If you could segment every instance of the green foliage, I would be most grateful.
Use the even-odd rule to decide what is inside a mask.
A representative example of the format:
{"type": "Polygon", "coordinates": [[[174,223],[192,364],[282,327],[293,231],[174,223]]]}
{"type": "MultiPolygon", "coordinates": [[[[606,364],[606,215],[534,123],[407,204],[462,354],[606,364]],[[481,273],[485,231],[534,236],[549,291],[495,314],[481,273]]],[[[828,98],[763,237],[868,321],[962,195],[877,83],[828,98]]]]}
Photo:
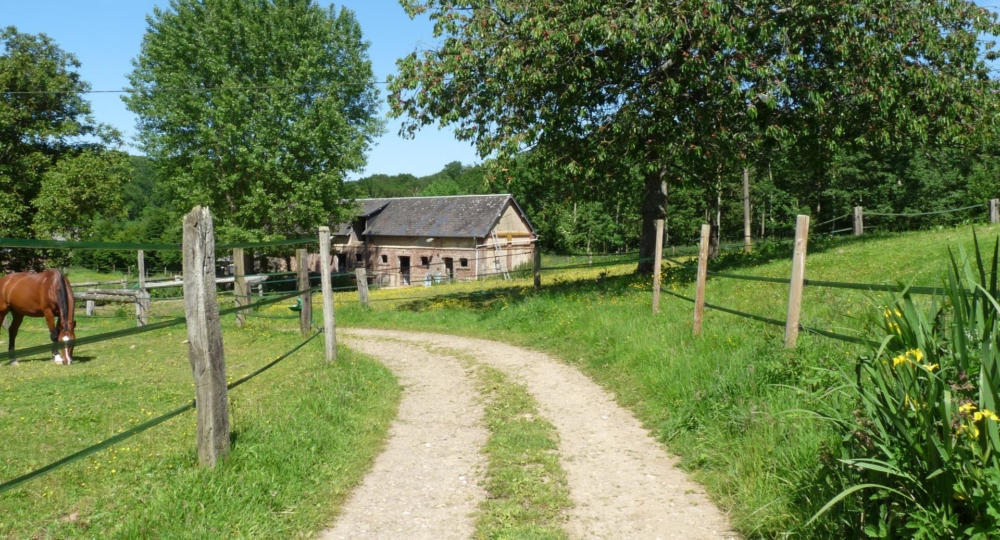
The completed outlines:
{"type": "Polygon", "coordinates": [[[269,240],[298,235],[342,218],[345,174],[363,168],[370,143],[383,129],[377,116],[377,91],[360,26],[350,10],[324,10],[313,0],[173,0],[169,9],[155,8],[129,80],[138,91],[124,98],[129,108],[139,116],[140,144],[159,170],[161,186],[176,209],[185,211],[198,204],[211,206],[221,239],[247,241],[269,240]],[[200,91],[173,91],[169,89],[204,89],[200,91]]]}
{"type": "Polygon", "coordinates": [[[484,168],[480,165],[466,166],[457,161],[449,163],[440,171],[431,175],[419,178],[411,174],[386,175],[381,174],[370,175],[348,184],[352,189],[352,195],[357,198],[376,198],[461,195],[499,193],[497,186],[488,184],[484,174],[484,168]]]}
{"type": "MultiPolygon", "coordinates": [[[[398,60],[399,74],[389,82],[391,114],[405,119],[400,134],[410,135],[425,125],[454,126],[457,137],[474,143],[481,157],[497,156],[495,175],[500,179],[527,147],[540,156],[536,164],[545,183],[560,175],[580,187],[555,187],[555,193],[573,192],[575,202],[604,200],[641,189],[641,251],[652,253],[653,220],[665,217],[661,179],[672,185],[681,178],[701,187],[715,217],[724,177],[737,177],[742,167],[769,163],[780,148],[806,158],[812,171],[825,169],[835,151],[908,147],[925,143],[971,147],[991,138],[997,87],[986,60],[994,58],[993,43],[980,43],[979,36],[1000,34],[995,14],[969,0],[920,2],[801,2],[792,7],[779,7],[769,0],[734,3],[700,1],[490,0],[400,0],[411,15],[427,14],[435,23],[436,46],[398,60]]],[[[807,207],[805,196],[795,206],[807,207]]]]}
{"type": "MultiPolygon", "coordinates": [[[[118,217],[121,204],[118,188],[125,176],[124,153],[109,149],[120,144],[118,132],[93,121],[89,103],[81,97],[90,87],[75,70],[81,66],[75,56],[64,51],[48,36],[19,33],[13,26],[0,30],[0,43],[4,49],[0,57],[0,209],[0,237],[54,237],[78,239],[87,235],[96,219],[118,217]]],[[[29,249],[14,253],[0,252],[0,264],[16,268],[35,265],[37,254],[29,249]]]]}
{"type": "Polygon", "coordinates": [[[846,531],[853,537],[932,539],[962,537],[983,539],[992,537],[1000,527],[1000,354],[1000,307],[997,283],[998,239],[988,273],[976,243],[975,266],[963,254],[961,264],[953,258],[945,283],[947,293],[940,310],[934,302],[929,308],[916,303],[906,292],[884,304],[880,328],[886,337],[873,357],[859,359],[856,382],[845,387],[859,405],[852,416],[837,419],[844,431],[844,441],[831,466],[833,484],[844,489],[823,510],[843,501],[846,531]]]}

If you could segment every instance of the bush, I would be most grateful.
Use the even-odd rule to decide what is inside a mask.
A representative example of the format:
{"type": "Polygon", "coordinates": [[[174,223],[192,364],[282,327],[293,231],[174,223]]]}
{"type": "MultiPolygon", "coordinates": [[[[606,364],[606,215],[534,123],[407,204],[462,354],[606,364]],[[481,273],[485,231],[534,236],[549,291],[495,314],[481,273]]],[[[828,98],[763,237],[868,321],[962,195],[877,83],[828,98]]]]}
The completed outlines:
{"type": "Polygon", "coordinates": [[[1000,393],[1000,342],[997,273],[999,238],[993,250],[993,259],[987,272],[976,241],[975,268],[960,248],[960,264],[953,255],[944,285],[945,294],[926,305],[916,303],[906,291],[882,304],[878,327],[884,337],[874,355],[858,359],[855,376],[842,388],[857,405],[850,416],[829,414],[845,431],[841,447],[827,456],[828,478],[839,493],[819,513],[839,505],[844,531],[852,537],[893,538],[991,538],[1000,530],[1000,393]]]}

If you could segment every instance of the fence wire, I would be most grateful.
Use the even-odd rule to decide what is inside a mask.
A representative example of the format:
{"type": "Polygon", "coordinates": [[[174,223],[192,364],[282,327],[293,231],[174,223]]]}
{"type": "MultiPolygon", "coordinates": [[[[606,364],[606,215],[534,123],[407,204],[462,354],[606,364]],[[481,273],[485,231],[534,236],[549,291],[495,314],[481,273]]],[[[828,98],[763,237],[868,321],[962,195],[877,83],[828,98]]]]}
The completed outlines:
{"type": "MultiPolygon", "coordinates": [[[[0,494],[38,477],[86,457],[145,431],[196,407],[196,400],[192,401],[169,412],[143,423],[123,432],[35,470],[0,484],[0,494]]],[[[267,364],[251,373],[227,385],[227,389],[231,390],[247,382],[273,367],[303,347],[323,332],[319,330],[293,348],[267,364]]]]}

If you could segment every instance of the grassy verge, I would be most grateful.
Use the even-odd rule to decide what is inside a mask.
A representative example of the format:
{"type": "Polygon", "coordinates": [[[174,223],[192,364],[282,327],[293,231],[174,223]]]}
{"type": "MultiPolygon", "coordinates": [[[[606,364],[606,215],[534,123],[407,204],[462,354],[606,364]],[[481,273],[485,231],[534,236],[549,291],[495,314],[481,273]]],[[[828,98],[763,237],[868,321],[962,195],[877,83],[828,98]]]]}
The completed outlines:
{"type": "MultiPolygon", "coordinates": [[[[233,453],[213,471],[198,468],[195,446],[195,417],[191,411],[126,441],[0,495],[0,536],[12,538],[141,537],[282,538],[313,535],[331,521],[349,491],[361,478],[382,445],[400,395],[394,376],[380,365],[348,350],[340,350],[340,362],[328,366],[324,360],[321,340],[315,340],[271,370],[230,392],[233,453]]],[[[0,438],[0,478],[6,480],[44,465],[189,401],[193,393],[183,326],[76,348],[73,366],[54,366],[47,355],[21,359],[20,367],[0,366],[0,438]]],[[[222,323],[230,380],[246,375],[301,342],[296,322],[250,318],[247,327],[236,329],[231,316],[222,323]]],[[[129,319],[78,316],[80,337],[135,325],[129,319]]],[[[40,319],[27,319],[19,337],[19,348],[47,342],[47,330],[40,319]]],[[[155,306],[166,315],[175,315],[178,307],[155,306]]]]}
{"type": "Polygon", "coordinates": [[[485,451],[489,457],[485,486],[489,497],[481,504],[481,512],[476,523],[476,539],[563,539],[568,538],[560,526],[566,521],[565,510],[571,506],[565,473],[559,463],[558,436],[552,424],[538,416],[537,405],[525,386],[511,381],[499,370],[480,364],[473,364],[478,380],[479,390],[486,400],[485,416],[490,435],[485,451]]]}
{"type": "MultiPolygon", "coordinates": [[[[543,272],[544,288],[535,293],[527,279],[373,292],[372,309],[360,309],[353,294],[338,296],[338,322],[347,325],[417,329],[492,338],[543,350],[579,367],[612,392],[661,438],[729,514],[734,527],[747,538],[840,538],[836,515],[829,515],[807,528],[802,525],[832,496],[819,472],[824,450],[839,443],[839,436],[827,426],[792,412],[812,408],[818,403],[849,409],[854,403],[831,403],[830,390],[842,381],[836,372],[853,369],[853,359],[865,349],[816,336],[801,335],[797,350],[782,349],[782,329],[709,310],[701,338],[691,337],[691,304],[667,297],[662,300],[660,316],[650,314],[650,279],[632,275],[633,264],[616,267],[543,272]]],[[[970,227],[815,244],[806,266],[808,279],[879,283],[910,282],[935,286],[947,259],[947,248],[961,242],[971,246],[970,227]]],[[[849,334],[861,334],[872,320],[870,293],[808,287],[803,301],[803,325],[849,334]]],[[[783,320],[788,291],[786,285],[710,278],[707,297],[711,303],[783,320]]],[[[726,270],[763,276],[788,277],[791,248],[778,259],[725,260],[726,270]]],[[[693,285],[681,275],[666,287],[692,297],[693,285]]],[[[980,228],[980,237],[994,237],[1000,229],[980,228]]]]}

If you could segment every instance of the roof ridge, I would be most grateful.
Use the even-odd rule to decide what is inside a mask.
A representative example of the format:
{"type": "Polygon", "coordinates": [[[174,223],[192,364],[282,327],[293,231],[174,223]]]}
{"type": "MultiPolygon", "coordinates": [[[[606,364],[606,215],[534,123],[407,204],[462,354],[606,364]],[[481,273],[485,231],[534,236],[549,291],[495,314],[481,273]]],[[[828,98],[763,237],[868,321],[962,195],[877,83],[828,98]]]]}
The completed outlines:
{"type": "Polygon", "coordinates": [[[509,192],[504,194],[474,194],[458,195],[436,196],[422,196],[400,197],[382,197],[364,198],[354,199],[357,201],[394,200],[409,199],[437,199],[454,198],[477,197],[513,197],[509,192]]]}

